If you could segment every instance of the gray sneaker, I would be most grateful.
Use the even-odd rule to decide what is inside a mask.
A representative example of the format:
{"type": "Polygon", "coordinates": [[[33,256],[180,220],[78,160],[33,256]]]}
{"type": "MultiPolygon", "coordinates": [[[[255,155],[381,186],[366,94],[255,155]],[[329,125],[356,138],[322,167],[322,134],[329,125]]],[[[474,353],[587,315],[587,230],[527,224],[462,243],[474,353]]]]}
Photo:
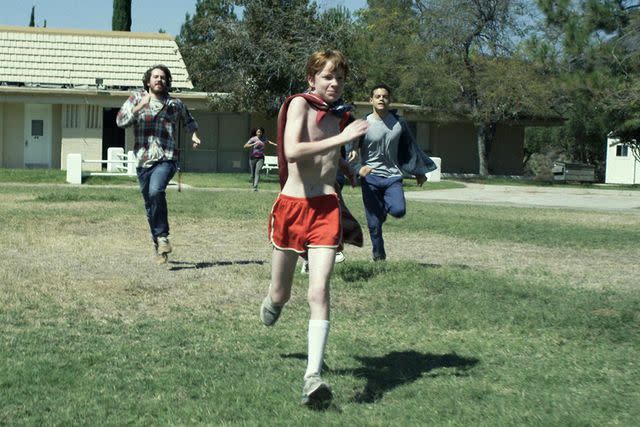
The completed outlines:
{"type": "Polygon", "coordinates": [[[158,237],[157,240],[157,253],[160,255],[168,254],[172,252],[172,248],[167,237],[158,237]]]}
{"type": "Polygon", "coordinates": [[[275,324],[279,317],[282,311],[283,305],[276,305],[272,303],[271,299],[268,295],[263,301],[261,305],[260,312],[260,318],[262,322],[265,326],[271,326],[275,324]]]}
{"type": "Polygon", "coordinates": [[[332,399],[332,394],[331,387],[321,379],[320,375],[316,374],[306,378],[305,377],[302,398],[302,404],[312,407],[320,408],[327,407],[330,403],[332,399]]]}

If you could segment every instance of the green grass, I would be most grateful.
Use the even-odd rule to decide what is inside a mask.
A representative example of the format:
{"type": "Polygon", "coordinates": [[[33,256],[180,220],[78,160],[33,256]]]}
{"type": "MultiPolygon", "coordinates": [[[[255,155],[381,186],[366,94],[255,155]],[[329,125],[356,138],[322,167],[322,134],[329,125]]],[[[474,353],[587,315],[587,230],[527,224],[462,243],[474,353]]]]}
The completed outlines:
{"type": "Polygon", "coordinates": [[[66,171],[51,169],[12,169],[0,168],[0,182],[5,183],[66,183],[66,171]]]}
{"type": "MultiPolygon", "coordinates": [[[[179,177],[181,184],[197,188],[232,188],[237,189],[250,187],[249,173],[207,173],[185,172],[174,177],[173,181],[177,184],[179,177]]],[[[11,183],[20,183],[61,184],[66,182],[66,171],[47,169],[0,169],[0,182],[11,183]]],[[[120,176],[116,177],[108,176],[85,176],[82,184],[106,186],[107,185],[126,186],[137,185],[137,177],[120,176]]],[[[463,188],[463,184],[451,181],[443,181],[436,183],[428,182],[422,187],[418,187],[413,179],[406,179],[405,188],[409,191],[416,191],[457,188],[463,188]]],[[[259,185],[262,190],[279,191],[279,182],[277,173],[272,173],[268,175],[262,174],[259,185]]]]}
{"type": "MultiPolygon", "coordinates": [[[[296,272],[293,297],[275,328],[261,327],[256,311],[269,283],[269,249],[266,240],[266,220],[278,186],[272,192],[233,188],[243,181],[248,188],[247,176],[224,176],[228,190],[211,192],[211,176],[184,174],[185,182],[198,188],[167,192],[175,251],[167,268],[155,266],[150,258],[141,198],[135,186],[118,188],[18,184],[0,187],[0,247],[3,253],[0,278],[0,425],[95,425],[265,425],[376,425],[635,425],[640,416],[637,359],[640,348],[640,298],[635,271],[640,217],[629,214],[409,202],[407,218],[384,225],[390,261],[375,264],[368,260],[370,248],[346,248],[347,261],[337,266],[332,281],[332,329],[327,349],[325,376],[335,389],[335,403],[326,411],[310,411],[298,405],[305,363],[308,311],[305,301],[307,277],[296,272]]],[[[347,188],[344,197],[357,218],[363,219],[359,190],[347,188]]]]}

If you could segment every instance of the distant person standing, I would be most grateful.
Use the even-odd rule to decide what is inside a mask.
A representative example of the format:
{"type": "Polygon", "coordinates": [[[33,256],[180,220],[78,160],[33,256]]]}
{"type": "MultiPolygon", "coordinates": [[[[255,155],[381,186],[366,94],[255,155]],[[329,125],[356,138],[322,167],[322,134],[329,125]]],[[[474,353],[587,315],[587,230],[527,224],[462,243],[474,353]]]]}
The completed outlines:
{"type": "Polygon", "coordinates": [[[178,169],[179,149],[177,145],[178,132],[177,123],[182,119],[191,137],[194,150],[202,143],[196,133],[198,125],[181,100],[170,96],[172,77],[169,69],[163,65],[157,65],[150,68],[144,73],[143,80],[144,89],[132,93],[117,114],[117,125],[122,128],[130,126],[134,127],[135,140],[134,151],[137,162],[137,175],[155,250],[160,262],[167,262],[167,256],[172,250],[168,237],[169,233],[168,212],[165,192],[167,185],[178,169]]]}
{"type": "Polygon", "coordinates": [[[260,172],[264,164],[265,149],[267,143],[276,146],[277,144],[267,139],[265,133],[264,128],[260,127],[252,130],[251,137],[244,145],[244,148],[250,148],[251,150],[249,160],[251,180],[253,191],[258,191],[259,176],[260,172]]]}
{"type": "MultiPolygon", "coordinates": [[[[381,84],[371,89],[370,102],[373,111],[365,117],[369,127],[366,133],[359,141],[361,161],[362,165],[358,173],[361,178],[362,195],[369,232],[372,244],[372,254],[374,262],[387,259],[382,232],[382,226],[388,214],[399,219],[406,214],[406,204],[403,188],[403,175],[414,175],[420,187],[427,180],[426,173],[436,169],[436,165],[418,146],[405,120],[397,114],[396,110],[390,110],[391,90],[387,85],[381,84]]],[[[352,153],[351,158],[355,157],[358,153],[352,153]]]]}

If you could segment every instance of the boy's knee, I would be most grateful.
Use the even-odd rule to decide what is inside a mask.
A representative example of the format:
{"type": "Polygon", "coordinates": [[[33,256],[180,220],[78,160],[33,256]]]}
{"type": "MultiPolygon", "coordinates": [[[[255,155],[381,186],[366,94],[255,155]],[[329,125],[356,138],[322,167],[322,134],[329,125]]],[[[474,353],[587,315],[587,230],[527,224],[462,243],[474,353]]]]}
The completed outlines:
{"type": "Polygon", "coordinates": [[[322,287],[310,287],[308,291],[307,298],[309,304],[323,304],[327,301],[327,297],[326,288],[322,287]]]}

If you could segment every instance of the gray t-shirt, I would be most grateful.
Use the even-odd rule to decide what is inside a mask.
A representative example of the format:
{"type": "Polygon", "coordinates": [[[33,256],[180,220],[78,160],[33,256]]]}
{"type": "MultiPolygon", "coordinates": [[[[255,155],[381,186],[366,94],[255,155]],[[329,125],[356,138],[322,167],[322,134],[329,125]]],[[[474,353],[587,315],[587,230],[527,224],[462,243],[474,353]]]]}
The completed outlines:
{"type": "Polygon", "coordinates": [[[387,178],[392,177],[403,176],[397,164],[398,154],[398,147],[402,131],[402,126],[393,114],[389,113],[381,120],[374,114],[367,115],[367,120],[369,127],[364,137],[361,150],[362,164],[373,168],[372,174],[387,178]]]}

